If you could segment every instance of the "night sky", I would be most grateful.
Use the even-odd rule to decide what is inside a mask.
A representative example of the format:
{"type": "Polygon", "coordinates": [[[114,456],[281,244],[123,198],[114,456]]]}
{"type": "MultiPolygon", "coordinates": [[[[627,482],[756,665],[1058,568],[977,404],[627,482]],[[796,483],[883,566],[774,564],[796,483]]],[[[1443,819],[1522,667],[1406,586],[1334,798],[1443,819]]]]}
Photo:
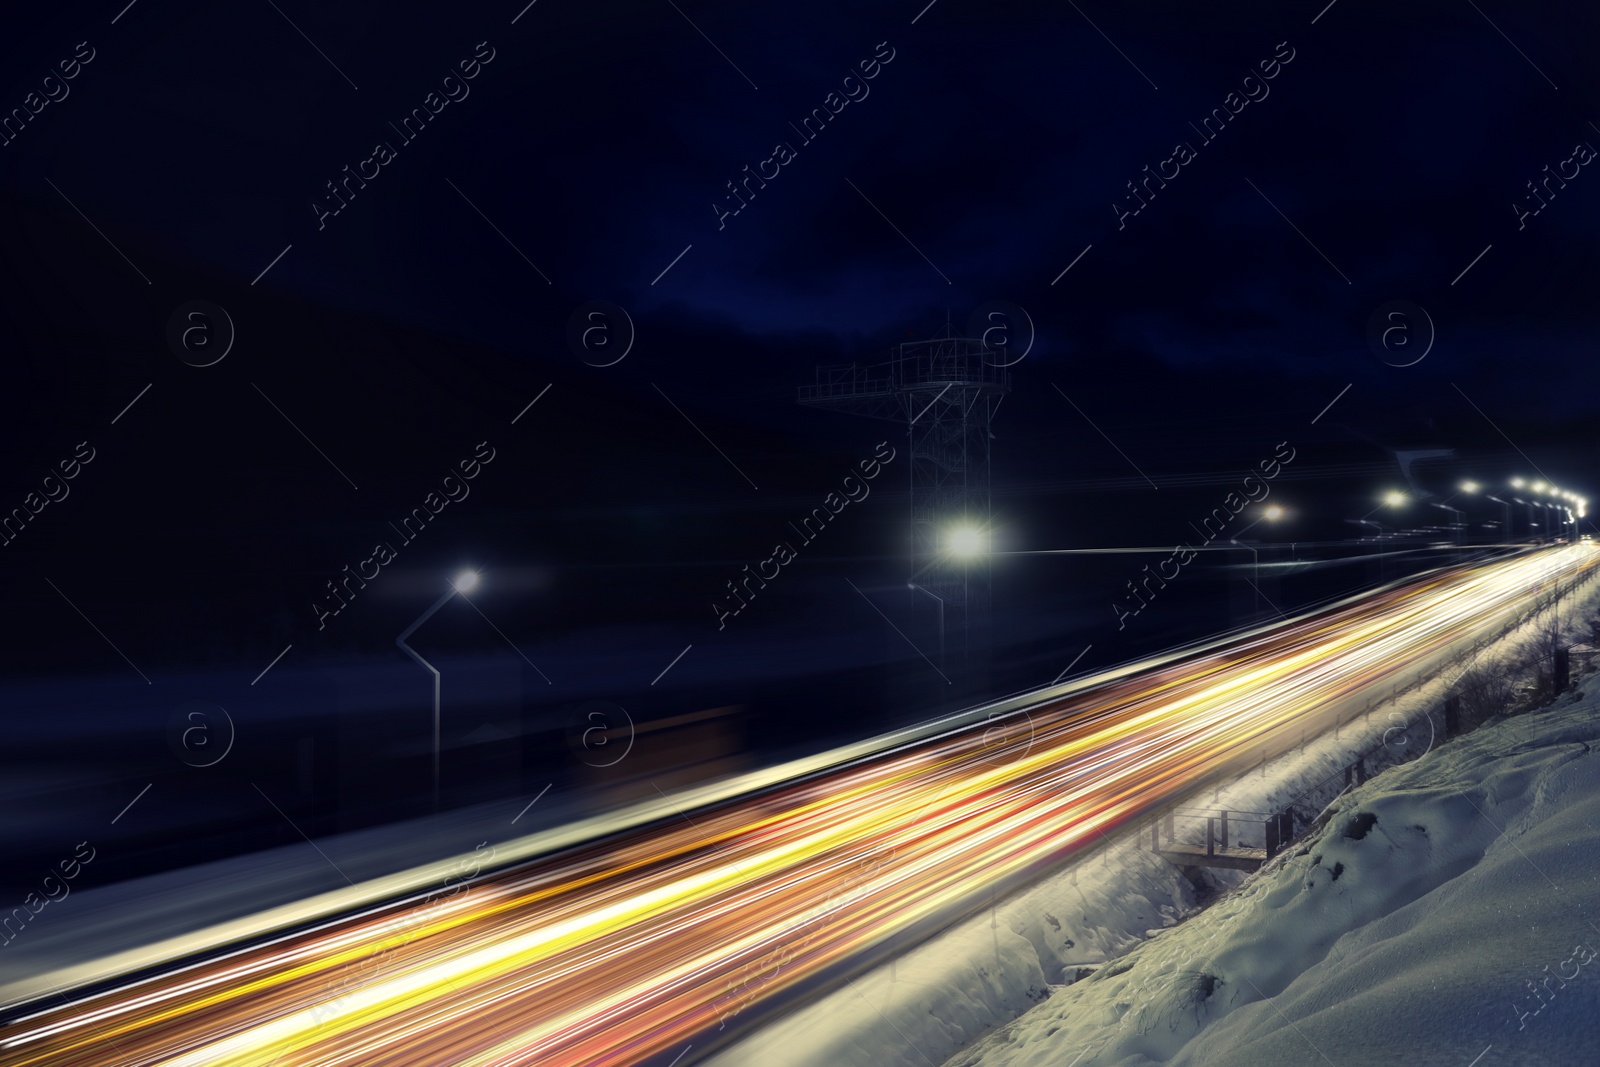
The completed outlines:
{"type": "MultiPolygon", "coordinates": [[[[1597,465],[1596,238],[1600,233],[1594,8],[1489,3],[973,3],[505,3],[415,4],[113,0],[6,16],[3,52],[4,326],[1,510],[54,494],[0,549],[10,623],[3,657],[8,722],[46,747],[57,730],[140,731],[192,697],[273,714],[332,714],[292,688],[303,672],[375,670],[426,704],[426,679],[392,644],[462,566],[483,569],[479,614],[453,603],[423,633],[438,654],[500,658],[522,673],[525,705],[628,696],[637,714],[741,702],[762,708],[761,685],[811,677],[819,731],[842,735],[960,699],[1046,682],[1089,645],[1081,671],[1233,625],[1228,578],[1205,579],[1122,632],[1110,607],[1145,558],[1035,555],[1064,547],[1171,546],[1284,441],[1296,451],[1273,490],[1293,515],[1274,540],[1340,541],[1390,487],[1447,498],[1460,478],[1540,477],[1583,493],[1597,465]],[[943,683],[924,658],[932,617],[906,593],[904,459],[741,616],[719,631],[711,602],[881,442],[904,447],[904,429],[797,404],[817,365],[880,360],[893,344],[936,336],[991,300],[1026,309],[1035,331],[994,427],[995,663],[943,683]],[[348,606],[325,618],[327,585],[387,538],[399,551],[348,606]],[[433,492],[457,493],[413,545],[388,532],[433,492]],[[1393,449],[1454,450],[1415,486],[1401,477],[1393,449]],[[606,307],[607,348],[576,344],[589,310],[606,307]],[[209,332],[185,349],[186,321],[209,332]]],[[[773,744],[810,736],[789,718],[773,744]]]]}

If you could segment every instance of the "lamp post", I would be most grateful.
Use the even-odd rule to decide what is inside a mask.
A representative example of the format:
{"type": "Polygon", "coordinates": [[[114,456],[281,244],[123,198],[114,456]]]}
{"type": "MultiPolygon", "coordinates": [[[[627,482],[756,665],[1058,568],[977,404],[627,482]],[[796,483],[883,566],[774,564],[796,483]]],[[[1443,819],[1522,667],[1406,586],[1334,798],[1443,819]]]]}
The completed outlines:
{"type": "Polygon", "coordinates": [[[1383,528],[1381,524],[1376,521],[1364,517],[1362,518],[1344,520],[1353,524],[1373,526],[1375,531],[1374,540],[1374,551],[1378,558],[1379,564],[1379,582],[1382,583],[1384,578],[1384,566],[1383,562],[1381,540],[1383,528]]]}
{"type": "Polygon", "coordinates": [[[938,602],[938,610],[940,641],[939,651],[940,655],[940,666],[943,667],[945,662],[945,624],[944,613],[945,603],[944,599],[926,588],[914,582],[908,582],[909,587],[924,593],[938,602]]]}
{"type": "Polygon", "coordinates": [[[1453,539],[1458,550],[1458,557],[1461,553],[1461,539],[1463,511],[1444,503],[1436,502],[1432,505],[1452,513],[1455,518],[1453,529],[1453,539]]]}
{"type": "Polygon", "coordinates": [[[1273,504],[1262,509],[1262,513],[1254,520],[1239,530],[1235,536],[1229,539],[1231,544],[1240,549],[1246,549],[1252,552],[1252,583],[1255,595],[1256,613],[1260,613],[1260,605],[1263,595],[1260,589],[1259,560],[1259,551],[1255,545],[1243,543],[1238,539],[1256,525],[1263,521],[1274,523],[1285,515],[1285,509],[1279,505],[1273,504]]]}
{"type": "Polygon", "coordinates": [[[406,643],[407,639],[453,597],[458,593],[467,593],[476,588],[479,578],[475,572],[467,571],[459,575],[452,581],[450,589],[442,596],[396,638],[397,646],[433,676],[433,721],[432,790],[434,811],[438,812],[440,803],[440,755],[441,749],[440,672],[406,643]]]}
{"type": "Polygon", "coordinates": [[[1512,530],[1512,515],[1510,515],[1510,501],[1504,501],[1496,496],[1491,496],[1490,500],[1499,504],[1506,509],[1506,528],[1500,532],[1508,545],[1517,537],[1517,531],[1512,530]]]}
{"type": "Polygon", "coordinates": [[[1512,497],[1513,501],[1517,504],[1525,506],[1528,526],[1527,529],[1527,535],[1530,542],[1533,538],[1535,529],[1534,510],[1533,502],[1524,500],[1519,497],[1512,497]]]}
{"type": "MultiPolygon", "coordinates": [[[[1471,496],[1476,495],[1482,487],[1478,483],[1469,479],[1461,482],[1458,486],[1458,490],[1441,502],[1441,506],[1448,506],[1455,498],[1464,494],[1471,496]]],[[[1461,547],[1468,536],[1468,527],[1464,520],[1464,512],[1456,511],[1459,526],[1458,547],[1461,547]]]]}
{"type": "Polygon", "coordinates": [[[1229,543],[1238,548],[1251,551],[1253,559],[1252,568],[1252,587],[1254,592],[1255,614],[1259,615],[1260,611],[1261,592],[1259,588],[1259,553],[1257,548],[1250,544],[1243,544],[1233,537],[1229,543]]]}
{"type": "MultiPolygon", "coordinates": [[[[952,563],[961,563],[959,604],[963,658],[972,655],[972,640],[975,618],[971,586],[973,566],[986,567],[990,548],[990,524],[976,525],[964,518],[944,531],[945,556],[952,563]]],[[[988,570],[980,570],[979,581],[987,593],[988,570]]],[[[940,600],[941,646],[944,642],[943,631],[944,601],[940,600]]]]}
{"type": "Polygon", "coordinates": [[[1512,540],[1513,534],[1511,529],[1512,515],[1510,502],[1504,499],[1489,494],[1486,499],[1502,504],[1504,513],[1504,520],[1502,533],[1503,539],[1508,543],[1512,540]]]}

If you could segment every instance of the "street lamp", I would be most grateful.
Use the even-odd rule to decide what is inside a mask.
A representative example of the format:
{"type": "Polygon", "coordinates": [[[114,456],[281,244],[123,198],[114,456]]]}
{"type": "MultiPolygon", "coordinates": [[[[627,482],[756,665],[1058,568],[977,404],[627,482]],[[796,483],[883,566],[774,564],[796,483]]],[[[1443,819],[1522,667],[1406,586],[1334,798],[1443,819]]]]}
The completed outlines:
{"type": "Polygon", "coordinates": [[[1524,505],[1527,510],[1528,527],[1527,534],[1530,541],[1535,537],[1535,514],[1536,502],[1531,500],[1525,500],[1519,497],[1512,497],[1517,504],[1524,505]]]}
{"type": "Polygon", "coordinates": [[[439,809],[440,799],[440,757],[441,745],[440,672],[406,643],[407,639],[453,597],[458,593],[464,594],[475,590],[479,583],[479,576],[475,571],[462,571],[452,582],[450,589],[442,596],[396,638],[397,646],[433,676],[433,744],[432,777],[433,806],[436,813],[439,809]]]}
{"type": "MultiPolygon", "coordinates": [[[[1367,524],[1371,515],[1386,506],[1396,510],[1407,503],[1408,497],[1403,493],[1397,490],[1390,490],[1384,494],[1378,505],[1372,509],[1359,519],[1349,521],[1367,524]]],[[[1398,525],[1395,530],[1398,532],[1398,525]]]]}
{"type": "Polygon", "coordinates": [[[972,526],[961,526],[950,531],[947,540],[948,551],[952,557],[965,559],[974,557],[984,552],[984,536],[981,530],[972,526]]]}
{"type": "Polygon", "coordinates": [[[1444,503],[1435,502],[1433,506],[1449,511],[1454,515],[1454,540],[1458,549],[1458,557],[1461,553],[1462,543],[1463,511],[1444,503]]]}
{"type": "MultiPolygon", "coordinates": [[[[1390,490],[1384,495],[1379,504],[1359,519],[1345,520],[1353,523],[1374,526],[1378,533],[1375,538],[1381,542],[1382,532],[1382,525],[1370,518],[1375,513],[1385,506],[1395,509],[1403,506],[1408,500],[1405,494],[1397,490],[1390,490]]],[[[1393,528],[1395,535],[1399,534],[1399,528],[1397,523],[1393,528]]]]}
{"type": "Polygon", "coordinates": [[[1260,613],[1260,602],[1262,595],[1259,586],[1259,551],[1254,545],[1243,544],[1233,537],[1229,542],[1236,547],[1251,551],[1253,559],[1252,566],[1252,586],[1255,594],[1256,614],[1260,613]]]}
{"type": "Polygon", "coordinates": [[[1275,522],[1285,515],[1285,509],[1278,505],[1274,504],[1266,507],[1257,518],[1238,531],[1233,540],[1237,544],[1237,537],[1241,536],[1246,532],[1262,521],[1275,522]]]}
{"type": "Polygon", "coordinates": [[[977,562],[989,552],[988,535],[986,528],[965,521],[942,528],[942,548],[926,563],[911,574],[907,582],[908,587],[927,594],[939,603],[941,664],[944,658],[945,636],[945,600],[917,583],[917,579],[926,573],[951,561],[960,561],[963,565],[959,579],[961,594],[958,605],[962,610],[963,631],[966,643],[970,646],[970,603],[968,586],[970,576],[968,564],[977,562]]]}
{"type": "Polygon", "coordinates": [[[1247,549],[1252,552],[1253,559],[1252,568],[1252,584],[1256,595],[1257,609],[1259,614],[1259,603],[1263,596],[1259,588],[1259,551],[1254,545],[1244,544],[1238,538],[1262,521],[1275,522],[1285,515],[1285,509],[1276,504],[1266,506],[1257,518],[1238,531],[1236,535],[1230,539],[1230,544],[1242,549],[1247,549]]]}
{"type": "Polygon", "coordinates": [[[1501,498],[1489,494],[1486,499],[1502,504],[1504,509],[1504,521],[1502,533],[1504,539],[1508,544],[1514,535],[1511,529],[1512,515],[1510,502],[1501,498]]]}
{"type": "Polygon", "coordinates": [[[1372,526],[1375,530],[1374,541],[1374,551],[1377,556],[1379,564],[1379,575],[1380,585],[1383,580],[1385,571],[1381,541],[1383,534],[1383,525],[1369,518],[1361,518],[1344,520],[1352,524],[1372,526]]]}

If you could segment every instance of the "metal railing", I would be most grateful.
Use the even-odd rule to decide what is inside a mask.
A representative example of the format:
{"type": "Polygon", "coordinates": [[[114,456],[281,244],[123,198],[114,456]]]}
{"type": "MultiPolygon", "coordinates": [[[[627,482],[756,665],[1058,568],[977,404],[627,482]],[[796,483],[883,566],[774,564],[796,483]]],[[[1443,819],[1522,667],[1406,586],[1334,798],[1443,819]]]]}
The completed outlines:
{"type": "Polygon", "coordinates": [[[858,396],[884,395],[920,387],[943,386],[952,383],[989,386],[1002,390],[1009,390],[1009,377],[1002,352],[975,338],[949,337],[901,345],[888,361],[864,365],[855,363],[817,367],[815,384],[798,387],[798,398],[802,401],[858,396]]]}
{"type": "MultiPolygon", "coordinates": [[[[1421,757],[1430,747],[1390,743],[1387,729],[1380,741],[1288,801],[1280,810],[1269,814],[1220,808],[1173,808],[1150,821],[1148,838],[1153,852],[1181,853],[1196,860],[1238,857],[1241,852],[1259,851],[1263,861],[1273,857],[1306,832],[1339,796],[1383,770],[1421,757]],[[1179,834],[1180,820],[1185,820],[1185,833],[1179,834]]],[[[1364,709],[1335,722],[1334,735],[1359,717],[1369,721],[1377,707],[1454,669],[1464,671],[1485,650],[1558,605],[1562,597],[1600,576],[1600,571],[1588,569],[1540,591],[1528,610],[1407,685],[1394,684],[1389,694],[1378,693],[1368,698],[1364,709]]],[[[1595,656],[1586,653],[1572,654],[1573,646],[1562,645],[1554,648],[1541,648],[1530,658],[1498,662],[1489,669],[1508,678],[1517,678],[1548,665],[1553,688],[1558,692],[1567,686],[1574,665],[1581,671],[1595,667],[1595,656]]],[[[1445,739],[1459,734],[1463,727],[1460,694],[1451,692],[1439,705],[1423,713],[1432,721],[1437,711],[1445,739]]]]}
{"type": "Polygon", "coordinates": [[[1203,849],[1203,856],[1209,860],[1217,857],[1252,858],[1251,854],[1258,853],[1261,860],[1270,859],[1292,840],[1292,815],[1287,811],[1267,813],[1221,808],[1210,809],[1174,808],[1150,823],[1152,851],[1174,852],[1203,849]]]}

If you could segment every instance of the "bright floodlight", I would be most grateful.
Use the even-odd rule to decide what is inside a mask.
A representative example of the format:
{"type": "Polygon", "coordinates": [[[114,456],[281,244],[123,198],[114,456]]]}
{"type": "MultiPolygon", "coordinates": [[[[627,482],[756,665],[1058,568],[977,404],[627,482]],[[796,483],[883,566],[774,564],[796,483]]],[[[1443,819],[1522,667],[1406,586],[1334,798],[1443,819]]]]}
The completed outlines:
{"type": "Polygon", "coordinates": [[[1513,488],[1520,489],[1524,487],[1524,480],[1521,478],[1512,478],[1510,484],[1513,488]]]}
{"type": "Polygon", "coordinates": [[[1478,483],[1469,480],[1463,482],[1460,487],[1462,491],[1469,493],[1476,493],[1480,488],[1478,483]]]}
{"type": "Polygon", "coordinates": [[[1283,508],[1277,505],[1270,505],[1263,511],[1263,517],[1269,521],[1275,521],[1283,516],[1284,512],[1283,508]]]}
{"type": "Polygon", "coordinates": [[[474,590],[479,582],[479,576],[476,572],[468,570],[457,575],[453,582],[454,588],[461,593],[468,593],[474,590]]]}
{"type": "Polygon", "coordinates": [[[1547,491],[1550,487],[1545,481],[1537,481],[1531,487],[1534,492],[1543,493],[1547,491]]]}
{"type": "Polygon", "coordinates": [[[1402,493],[1396,490],[1391,490],[1383,497],[1383,503],[1391,507],[1398,507],[1406,503],[1407,497],[1402,493]]]}
{"type": "Polygon", "coordinates": [[[958,557],[971,557],[983,552],[983,536],[980,530],[966,525],[950,532],[948,539],[949,550],[952,555],[958,557]]]}

